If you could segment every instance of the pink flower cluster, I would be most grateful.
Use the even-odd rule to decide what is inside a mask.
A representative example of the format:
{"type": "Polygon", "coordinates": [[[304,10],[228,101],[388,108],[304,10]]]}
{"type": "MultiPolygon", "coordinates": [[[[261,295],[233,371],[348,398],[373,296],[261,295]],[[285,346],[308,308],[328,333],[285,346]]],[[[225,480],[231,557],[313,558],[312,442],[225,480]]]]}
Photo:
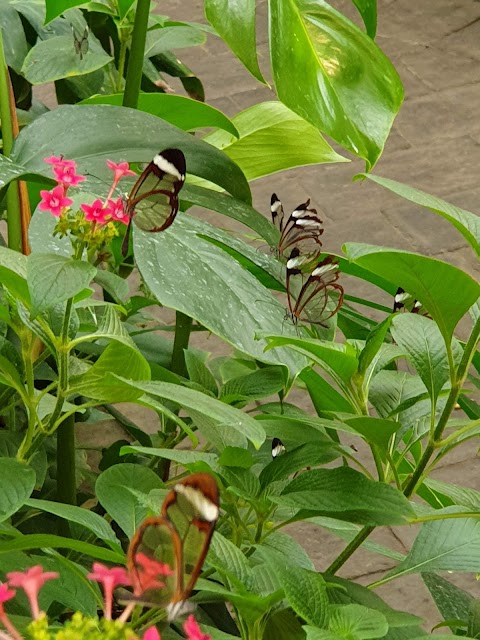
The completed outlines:
{"type": "MultiPolygon", "coordinates": [[[[174,574],[169,566],[156,561],[140,553],[136,558],[141,568],[141,575],[134,578],[122,567],[107,567],[100,563],[94,563],[92,572],[86,576],[91,580],[96,581],[102,585],[104,594],[104,618],[111,621],[112,613],[113,593],[117,586],[133,586],[135,595],[139,595],[148,589],[161,588],[165,585],[157,578],[174,574]]],[[[60,577],[57,572],[44,571],[41,565],[37,565],[22,572],[13,572],[7,573],[7,583],[0,583],[0,621],[6,629],[7,634],[0,632],[2,639],[7,637],[13,640],[23,640],[20,634],[12,623],[4,609],[4,604],[16,596],[16,591],[12,587],[22,588],[26,594],[30,604],[33,619],[38,619],[42,614],[39,607],[38,598],[39,591],[46,581],[60,577]]],[[[211,640],[211,636],[203,634],[193,615],[189,615],[183,626],[187,640],[211,640]]],[[[162,640],[157,628],[153,626],[146,630],[143,636],[143,640],[162,640]]],[[[134,602],[126,607],[119,620],[126,622],[135,604],[134,602]]]]}
{"type": "MultiPolygon", "coordinates": [[[[77,166],[74,160],[66,160],[61,156],[50,156],[43,161],[52,166],[53,173],[58,184],[51,191],[43,190],[39,192],[42,199],[38,208],[43,211],[49,211],[54,217],[60,217],[68,211],[69,207],[73,204],[73,200],[67,196],[68,188],[77,186],[87,178],[76,173],[77,166]]],[[[107,165],[114,173],[113,183],[105,200],[97,199],[91,204],[81,204],[80,208],[84,212],[85,220],[100,225],[110,222],[120,222],[127,225],[129,221],[129,217],[124,208],[123,198],[111,199],[119,181],[124,177],[137,175],[129,169],[128,162],[116,163],[107,159],[107,165]]]]}

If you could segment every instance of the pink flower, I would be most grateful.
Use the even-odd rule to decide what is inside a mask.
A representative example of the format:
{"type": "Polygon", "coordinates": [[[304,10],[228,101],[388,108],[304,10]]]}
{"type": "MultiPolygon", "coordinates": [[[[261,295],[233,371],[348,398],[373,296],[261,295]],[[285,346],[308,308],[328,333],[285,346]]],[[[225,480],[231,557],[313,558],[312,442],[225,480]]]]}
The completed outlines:
{"type": "Polygon", "coordinates": [[[126,162],[121,162],[117,164],[110,160],[106,160],[108,168],[114,171],[114,188],[121,178],[125,176],[136,176],[135,172],[129,169],[129,164],[126,162]]]}
{"type": "Polygon", "coordinates": [[[77,164],[73,163],[74,167],[70,164],[66,166],[62,164],[63,165],[53,165],[53,172],[57,181],[65,186],[66,188],[78,186],[79,183],[84,181],[86,177],[75,173],[77,164]]]}
{"type": "Polygon", "coordinates": [[[108,205],[104,207],[104,203],[100,199],[96,199],[91,205],[85,204],[81,204],[80,207],[85,213],[85,219],[88,221],[95,222],[100,224],[104,224],[111,215],[112,211],[108,205]]]}
{"type": "Polygon", "coordinates": [[[103,587],[105,600],[104,613],[105,619],[110,620],[112,612],[112,602],[114,589],[119,585],[130,585],[130,580],[125,569],[121,567],[117,567],[109,568],[100,563],[93,563],[93,571],[87,575],[88,579],[101,583],[103,587]]]}
{"type": "Polygon", "coordinates": [[[143,640],[161,640],[161,637],[156,627],[152,626],[147,629],[143,635],[143,640]]]}
{"type": "Polygon", "coordinates": [[[23,572],[13,572],[7,573],[7,577],[9,586],[22,588],[25,592],[29,600],[33,618],[38,619],[40,612],[38,602],[38,592],[45,582],[52,579],[58,578],[59,574],[56,572],[44,572],[41,565],[36,565],[23,572]]]}
{"type": "Polygon", "coordinates": [[[174,573],[167,564],[164,564],[150,558],[146,555],[142,553],[137,553],[135,557],[136,563],[140,565],[140,569],[132,578],[135,595],[139,595],[150,589],[158,589],[164,587],[164,583],[158,580],[158,576],[172,576],[174,573]]]}
{"type": "Polygon", "coordinates": [[[73,200],[65,196],[64,192],[64,188],[62,185],[58,185],[51,191],[41,190],[40,193],[42,200],[39,205],[39,209],[45,211],[50,211],[53,216],[59,217],[64,209],[72,204],[73,200]]]}
{"type": "Polygon", "coordinates": [[[58,168],[69,167],[76,168],[76,162],[72,160],[64,160],[63,154],[59,156],[51,156],[47,158],[44,158],[44,162],[52,165],[58,168]]]}
{"type": "Polygon", "coordinates": [[[6,602],[11,599],[16,595],[16,591],[14,590],[9,589],[9,585],[5,583],[0,583],[0,606],[4,604],[6,602]]]}
{"type": "Polygon", "coordinates": [[[211,636],[207,634],[203,634],[200,629],[200,628],[193,615],[191,614],[184,623],[183,628],[187,636],[188,640],[212,640],[211,636]]]}
{"type": "Polygon", "coordinates": [[[129,215],[125,212],[124,203],[124,199],[120,196],[116,201],[108,200],[107,205],[111,210],[111,219],[114,221],[118,221],[128,225],[130,219],[129,215]]]}
{"type": "Polygon", "coordinates": [[[9,585],[5,583],[0,583],[0,621],[13,639],[18,640],[22,640],[22,638],[8,617],[4,609],[3,604],[14,597],[17,591],[9,589],[9,585]]]}

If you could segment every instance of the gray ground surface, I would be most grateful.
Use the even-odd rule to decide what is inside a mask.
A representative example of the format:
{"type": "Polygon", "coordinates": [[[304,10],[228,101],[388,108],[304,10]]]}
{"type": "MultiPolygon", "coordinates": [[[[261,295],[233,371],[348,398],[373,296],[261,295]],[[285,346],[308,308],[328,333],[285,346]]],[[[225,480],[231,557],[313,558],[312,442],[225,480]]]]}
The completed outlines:
{"type": "MultiPolygon", "coordinates": [[[[375,172],[435,194],[469,210],[479,211],[480,119],[477,112],[480,101],[480,3],[473,0],[379,0],[379,44],[394,63],[405,85],[406,99],[375,172]]],[[[448,224],[433,214],[412,205],[370,183],[351,183],[351,177],[364,169],[362,161],[354,160],[349,164],[303,168],[257,181],[253,184],[254,202],[258,209],[267,213],[270,193],[277,191],[289,209],[309,196],[324,215],[328,248],[338,252],[345,241],[364,241],[415,250],[447,260],[474,273],[476,266],[472,255],[461,236],[448,224]]],[[[258,102],[275,98],[274,93],[254,80],[220,40],[211,37],[204,47],[179,52],[179,57],[195,71],[205,84],[208,101],[231,116],[258,102]]],[[[378,591],[395,607],[425,617],[428,629],[440,619],[420,578],[412,577],[396,580],[378,591]]],[[[476,452],[477,446],[473,441],[469,446],[455,452],[435,474],[437,478],[480,489],[480,475],[476,452]]],[[[314,559],[318,570],[324,569],[345,544],[317,527],[308,525],[291,527],[291,532],[305,547],[314,559]]],[[[394,562],[361,549],[339,573],[367,584],[380,578],[394,562]]],[[[158,5],[158,11],[177,19],[203,21],[203,2],[196,0],[166,0],[158,5]]],[[[403,552],[408,549],[417,532],[414,528],[380,529],[372,538],[403,552]]],[[[268,54],[266,42],[266,2],[259,2],[260,10],[258,43],[262,67],[268,74],[268,54]]],[[[478,585],[471,573],[452,578],[473,594],[479,595],[478,585]]],[[[211,340],[202,347],[217,352],[220,345],[211,340]]],[[[353,17],[350,3],[345,1],[337,4],[353,17]]]]}

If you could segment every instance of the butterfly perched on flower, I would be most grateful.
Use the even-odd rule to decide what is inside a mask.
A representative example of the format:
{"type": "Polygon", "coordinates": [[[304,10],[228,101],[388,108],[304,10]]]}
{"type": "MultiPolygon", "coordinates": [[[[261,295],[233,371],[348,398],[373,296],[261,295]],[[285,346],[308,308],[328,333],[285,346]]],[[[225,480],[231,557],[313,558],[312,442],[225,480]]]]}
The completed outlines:
{"type": "Polygon", "coordinates": [[[343,288],[337,281],[339,277],[338,262],[331,256],[327,256],[316,265],[311,271],[307,272],[303,269],[302,256],[295,249],[287,262],[286,281],[288,308],[287,314],[295,325],[301,322],[318,325],[326,327],[325,322],[337,313],[343,302],[344,293],[343,288]],[[335,293],[335,297],[331,294],[335,293]]]}
{"type": "Polygon", "coordinates": [[[280,237],[276,251],[279,257],[289,258],[293,250],[298,250],[298,254],[302,256],[304,262],[312,261],[320,256],[322,244],[320,237],[323,233],[323,223],[316,210],[310,207],[310,200],[297,206],[293,212],[287,217],[284,212],[283,205],[275,193],[271,197],[271,214],[273,223],[280,233],[280,237]]]}
{"type": "Polygon", "coordinates": [[[131,541],[127,555],[127,568],[132,581],[133,593],[131,600],[148,607],[161,607],[166,609],[170,620],[190,610],[188,602],[205,560],[219,514],[219,495],[217,483],[213,477],[207,473],[195,473],[175,484],[165,497],[161,510],[161,515],[148,518],[141,524],[131,541]]]}

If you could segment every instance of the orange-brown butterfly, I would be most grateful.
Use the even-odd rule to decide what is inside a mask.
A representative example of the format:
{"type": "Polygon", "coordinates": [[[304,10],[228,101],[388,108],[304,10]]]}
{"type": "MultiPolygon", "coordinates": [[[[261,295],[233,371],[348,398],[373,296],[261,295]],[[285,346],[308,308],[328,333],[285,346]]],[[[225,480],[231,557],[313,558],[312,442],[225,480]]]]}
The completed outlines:
{"type": "Polygon", "coordinates": [[[219,496],[217,483],[213,477],[206,473],[196,473],[176,483],[166,496],[161,509],[161,516],[149,517],[140,525],[129,546],[127,557],[127,566],[134,590],[134,594],[131,599],[144,606],[165,608],[170,620],[190,610],[188,602],[205,560],[219,514],[219,496]],[[155,566],[169,565],[171,570],[168,575],[155,574],[155,566]]]}

